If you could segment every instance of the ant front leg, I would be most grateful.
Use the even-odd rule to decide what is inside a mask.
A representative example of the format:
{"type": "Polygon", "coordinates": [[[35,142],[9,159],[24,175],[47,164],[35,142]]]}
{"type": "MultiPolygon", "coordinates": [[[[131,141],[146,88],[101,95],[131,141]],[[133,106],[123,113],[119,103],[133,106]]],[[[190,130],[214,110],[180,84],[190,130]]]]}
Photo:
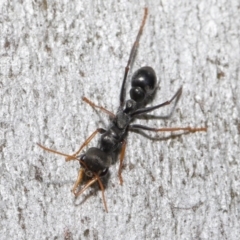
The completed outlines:
{"type": "Polygon", "coordinates": [[[75,182],[73,187],[71,191],[73,192],[76,197],[78,193],[77,194],[77,189],[81,182],[83,178],[84,173],[84,169],[82,168],[80,168],[76,182],[75,182]]]}
{"type": "Polygon", "coordinates": [[[90,141],[94,138],[97,133],[101,133],[102,134],[106,132],[106,130],[101,128],[99,128],[91,134],[80,147],[78,151],[72,155],[67,154],[51,149],[44,146],[38,143],[37,144],[39,147],[46,151],[48,151],[59,155],[64,156],[66,161],[77,160],[76,156],[77,156],[84,147],[88,145],[90,141]]]}
{"type": "Polygon", "coordinates": [[[80,195],[88,188],[93,184],[98,181],[100,188],[102,192],[102,195],[104,207],[106,212],[108,212],[108,210],[105,196],[104,191],[105,190],[100,178],[98,174],[94,174],[94,177],[88,181],[84,187],[81,190],[77,191],[76,190],[81,181],[83,177],[84,169],[81,168],[79,172],[78,178],[77,179],[72,190],[76,198],[77,197],[80,195]]]}
{"type": "Polygon", "coordinates": [[[67,158],[71,158],[76,160],[76,157],[71,156],[71,155],[60,152],[46,147],[38,143],[37,144],[38,146],[44,150],[50,152],[63,156],[67,158]]]}
{"type": "Polygon", "coordinates": [[[77,152],[72,155],[73,156],[68,156],[66,157],[66,161],[75,160],[77,155],[79,154],[84,147],[88,145],[90,141],[94,138],[97,133],[98,133],[102,134],[106,132],[106,130],[101,128],[99,128],[91,134],[80,147],[77,152]]]}

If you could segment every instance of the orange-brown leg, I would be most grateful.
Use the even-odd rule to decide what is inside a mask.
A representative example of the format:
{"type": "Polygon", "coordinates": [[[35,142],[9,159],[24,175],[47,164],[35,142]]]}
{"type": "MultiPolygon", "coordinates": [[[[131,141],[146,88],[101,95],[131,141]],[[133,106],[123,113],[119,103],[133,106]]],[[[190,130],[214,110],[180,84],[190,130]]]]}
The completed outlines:
{"type": "Polygon", "coordinates": [[[120,181],[120,185],[124,184],[123,183],[123,179],[121,174],[122,170],[123,162],[125,153],[126,145],[126,141],[123,141],[122,147],[120,155],[120,162],[119,166],[118,175],[120,181]]]}
{"type": "Polygon", "coordinates": [[[75,196],[77,195],[77,191],[76,191],[81,182],[83,178],[84,173],[84,169],[82,168],[80,168],[76,182],[75,182],[73,187],[71,191],[73,192],[75,196]]]}
{"type": "Polygon", "coordinates": [[[81,151],[84,147],[88,145],[90,141],[94,138],[97,133],[101,133],[101,134],[105,132],[105,130],[101,128],[99,128],[91,134],[80,147],[77,152],[76,151],[73,155],[66,157],[66,161],[68,161],[76,159],[76,157],[81,151]]]}
{"type": "MultiPolygon", "coordinates": [[[[77,197],[82,194],[85,190],[97,181],[98,181],[100,188],[101,188],[103,201],[104,207],[107,213],[108,211],[107,206],[104,193],[104,188],[102,183],[98,175],[96,174],[95,173],[95,177],[94,177],[88,181],[84,187],[79,191],[74,193],[75,195],[75,197],[77,197]]],[[[76,181],[75,185],[77,183],[76,181]]]]}
{"type": "Polygon", "coordinates": [[[85,97],[83,97],[82,100],[89,104],[91,107],[100,109],[102,111],[109,115],[112,119],[113,118],[115,117],[115,114],[114,114],[105,108],[101,106],[99,106],[94,103],[87,98],[85,97]]]}
{"type": "Polygon", "coordinates": [[[96,174],[97,179],[101,190],[102,192],[102,196],[104,207],[106,211],[107,213],[108,211],[108,210],[105,197],[104,192],[104,188],[102,183],[98,175],[96,174]]]}
{"type": "Polygon", "coordinates": [[[70,155],[60,152],[57,151],[46,147],[38,143],[37,144],[38,146],[44,150],[47,151],[57,154],[63,156],[67,158],[73,158],[71,159],[76,160],[76,158],[70,155]]]}
{"type": "Polygon", "coordinates": [[[98,180],[97,179],[95,176],[94,178],[90,179],[85,185],[82,189],[77,192],[74,193],[76,198],[77,197],[80,195],[89,187],[98,180]]]}
{"type": "Polygon", "coordinates": [[[101,129],[103,128],[99,128],[93,133],[92,133],[80,147],[78,151],[72,155],[67,154],[51,149],[44,146],[38,143],[37,144],[38,146],[47,151],[63,156],[66,158],[66,161],[77,160],[76,156],[77,156],[84,147],[88,145],[90,141],[94,138],[97,133],[101,133],[101,134],[105,132],[107,130],[101,129]]]}

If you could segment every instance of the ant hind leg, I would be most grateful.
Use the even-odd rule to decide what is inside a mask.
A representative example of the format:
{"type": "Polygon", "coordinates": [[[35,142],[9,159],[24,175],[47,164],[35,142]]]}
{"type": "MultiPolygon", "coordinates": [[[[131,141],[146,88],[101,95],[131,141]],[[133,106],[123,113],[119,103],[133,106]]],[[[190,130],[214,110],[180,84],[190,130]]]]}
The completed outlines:
{"type": "Polygon", "coordinates": [[[190,127],[180,127],[164,128],[153,128],[138,124],[133,124],[129,126],[129,130],[131,130],[129,131],[137,129],[150,131],[159,132],[169,132],[182,131],[180,130],[185,131],[192,132],[205,131],[205,132],[207,131],[207,127],[194,128],[190,127]]]}

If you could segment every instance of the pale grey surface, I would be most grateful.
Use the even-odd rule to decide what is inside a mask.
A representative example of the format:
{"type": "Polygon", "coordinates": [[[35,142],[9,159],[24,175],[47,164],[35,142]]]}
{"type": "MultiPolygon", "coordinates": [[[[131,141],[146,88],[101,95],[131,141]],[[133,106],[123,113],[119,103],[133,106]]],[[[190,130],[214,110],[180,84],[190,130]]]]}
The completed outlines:
{"type": "MultiPolygon", "coordinates": [[[[137,4],[125,1],[73,1],[60,4],[44,0],[40,2],[14,1],[7,3],[1,2],[0,33],[0,92],[1,96],[0,141],[1,160],[0,165],[0,239],[237,239],[239,235],[240,187],[239,151],[240,117],[240,80],[239,76],[240,56],[239,34],[240,24],[240,1],[155,1],[141,1],[137,4]],[[36,146],[36,142],[67,153],[73,153],[82,142],[98,127],[105,127],[109,119],[102,113],[98,113],[80,100],[85,96],[112,111],[116,111],[123,72],[143,15],[143,7],[148,5],[149,13],[133,70],[145,65],[153,66],[160,82],[154,103],[159,103],[171,98],[179,87],[183,85],[183,95],[172,118],[168,121],[155,120],[141,121],[150,126],[203,126],[207,124],[209,132],[184,135],[162,141],[154,141],[137,134],[129,134],[123,173],[124,186],[119,185],[117,175],[118,163],[112,166],[106,194],[109,213],[104,212],[100,191],[91,190],[92,195],[84,194],[75,202],[70,190],[75,180],[79,166],[77,162],[65,163],[64,158],[41,150],[36,146]]],[[[167,112],[167,108],[154,112],[158,115],[167,112]]],[[[162,133],[151,136],[170,136],[162,133]]],[[[96,146],[97,137],[90,145],[96,146]]]]}

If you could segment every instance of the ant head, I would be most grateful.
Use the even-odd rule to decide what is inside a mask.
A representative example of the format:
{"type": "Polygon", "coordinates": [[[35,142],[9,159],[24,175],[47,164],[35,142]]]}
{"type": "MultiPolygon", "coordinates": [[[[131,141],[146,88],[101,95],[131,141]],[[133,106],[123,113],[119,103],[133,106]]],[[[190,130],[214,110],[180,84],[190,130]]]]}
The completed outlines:
{"type": "Polygon", "coordinates": [[[99,176],[103,176],[107,174],[109,166],[110,166],[111,162],[111,157],[101,150],[97,148],[93,147],[91,148],[89,148],[85,154],[80,155],[78,159],[79,159],[80,164],[85,170],[85,174],[89,177],[93,177],[94,174],[98,174],[99,176]]]}
{"type": "Polygon", "coordinates": [[[151,96],[154,92],[156,88],[156,76],[155,72],[152,67],[146,66],[139,69],[133,74],[131,82],[132,87],[130,91],[130,95],[133,100],[139,103],[145,100],[147,98],[145,97],[151,96]]]}

